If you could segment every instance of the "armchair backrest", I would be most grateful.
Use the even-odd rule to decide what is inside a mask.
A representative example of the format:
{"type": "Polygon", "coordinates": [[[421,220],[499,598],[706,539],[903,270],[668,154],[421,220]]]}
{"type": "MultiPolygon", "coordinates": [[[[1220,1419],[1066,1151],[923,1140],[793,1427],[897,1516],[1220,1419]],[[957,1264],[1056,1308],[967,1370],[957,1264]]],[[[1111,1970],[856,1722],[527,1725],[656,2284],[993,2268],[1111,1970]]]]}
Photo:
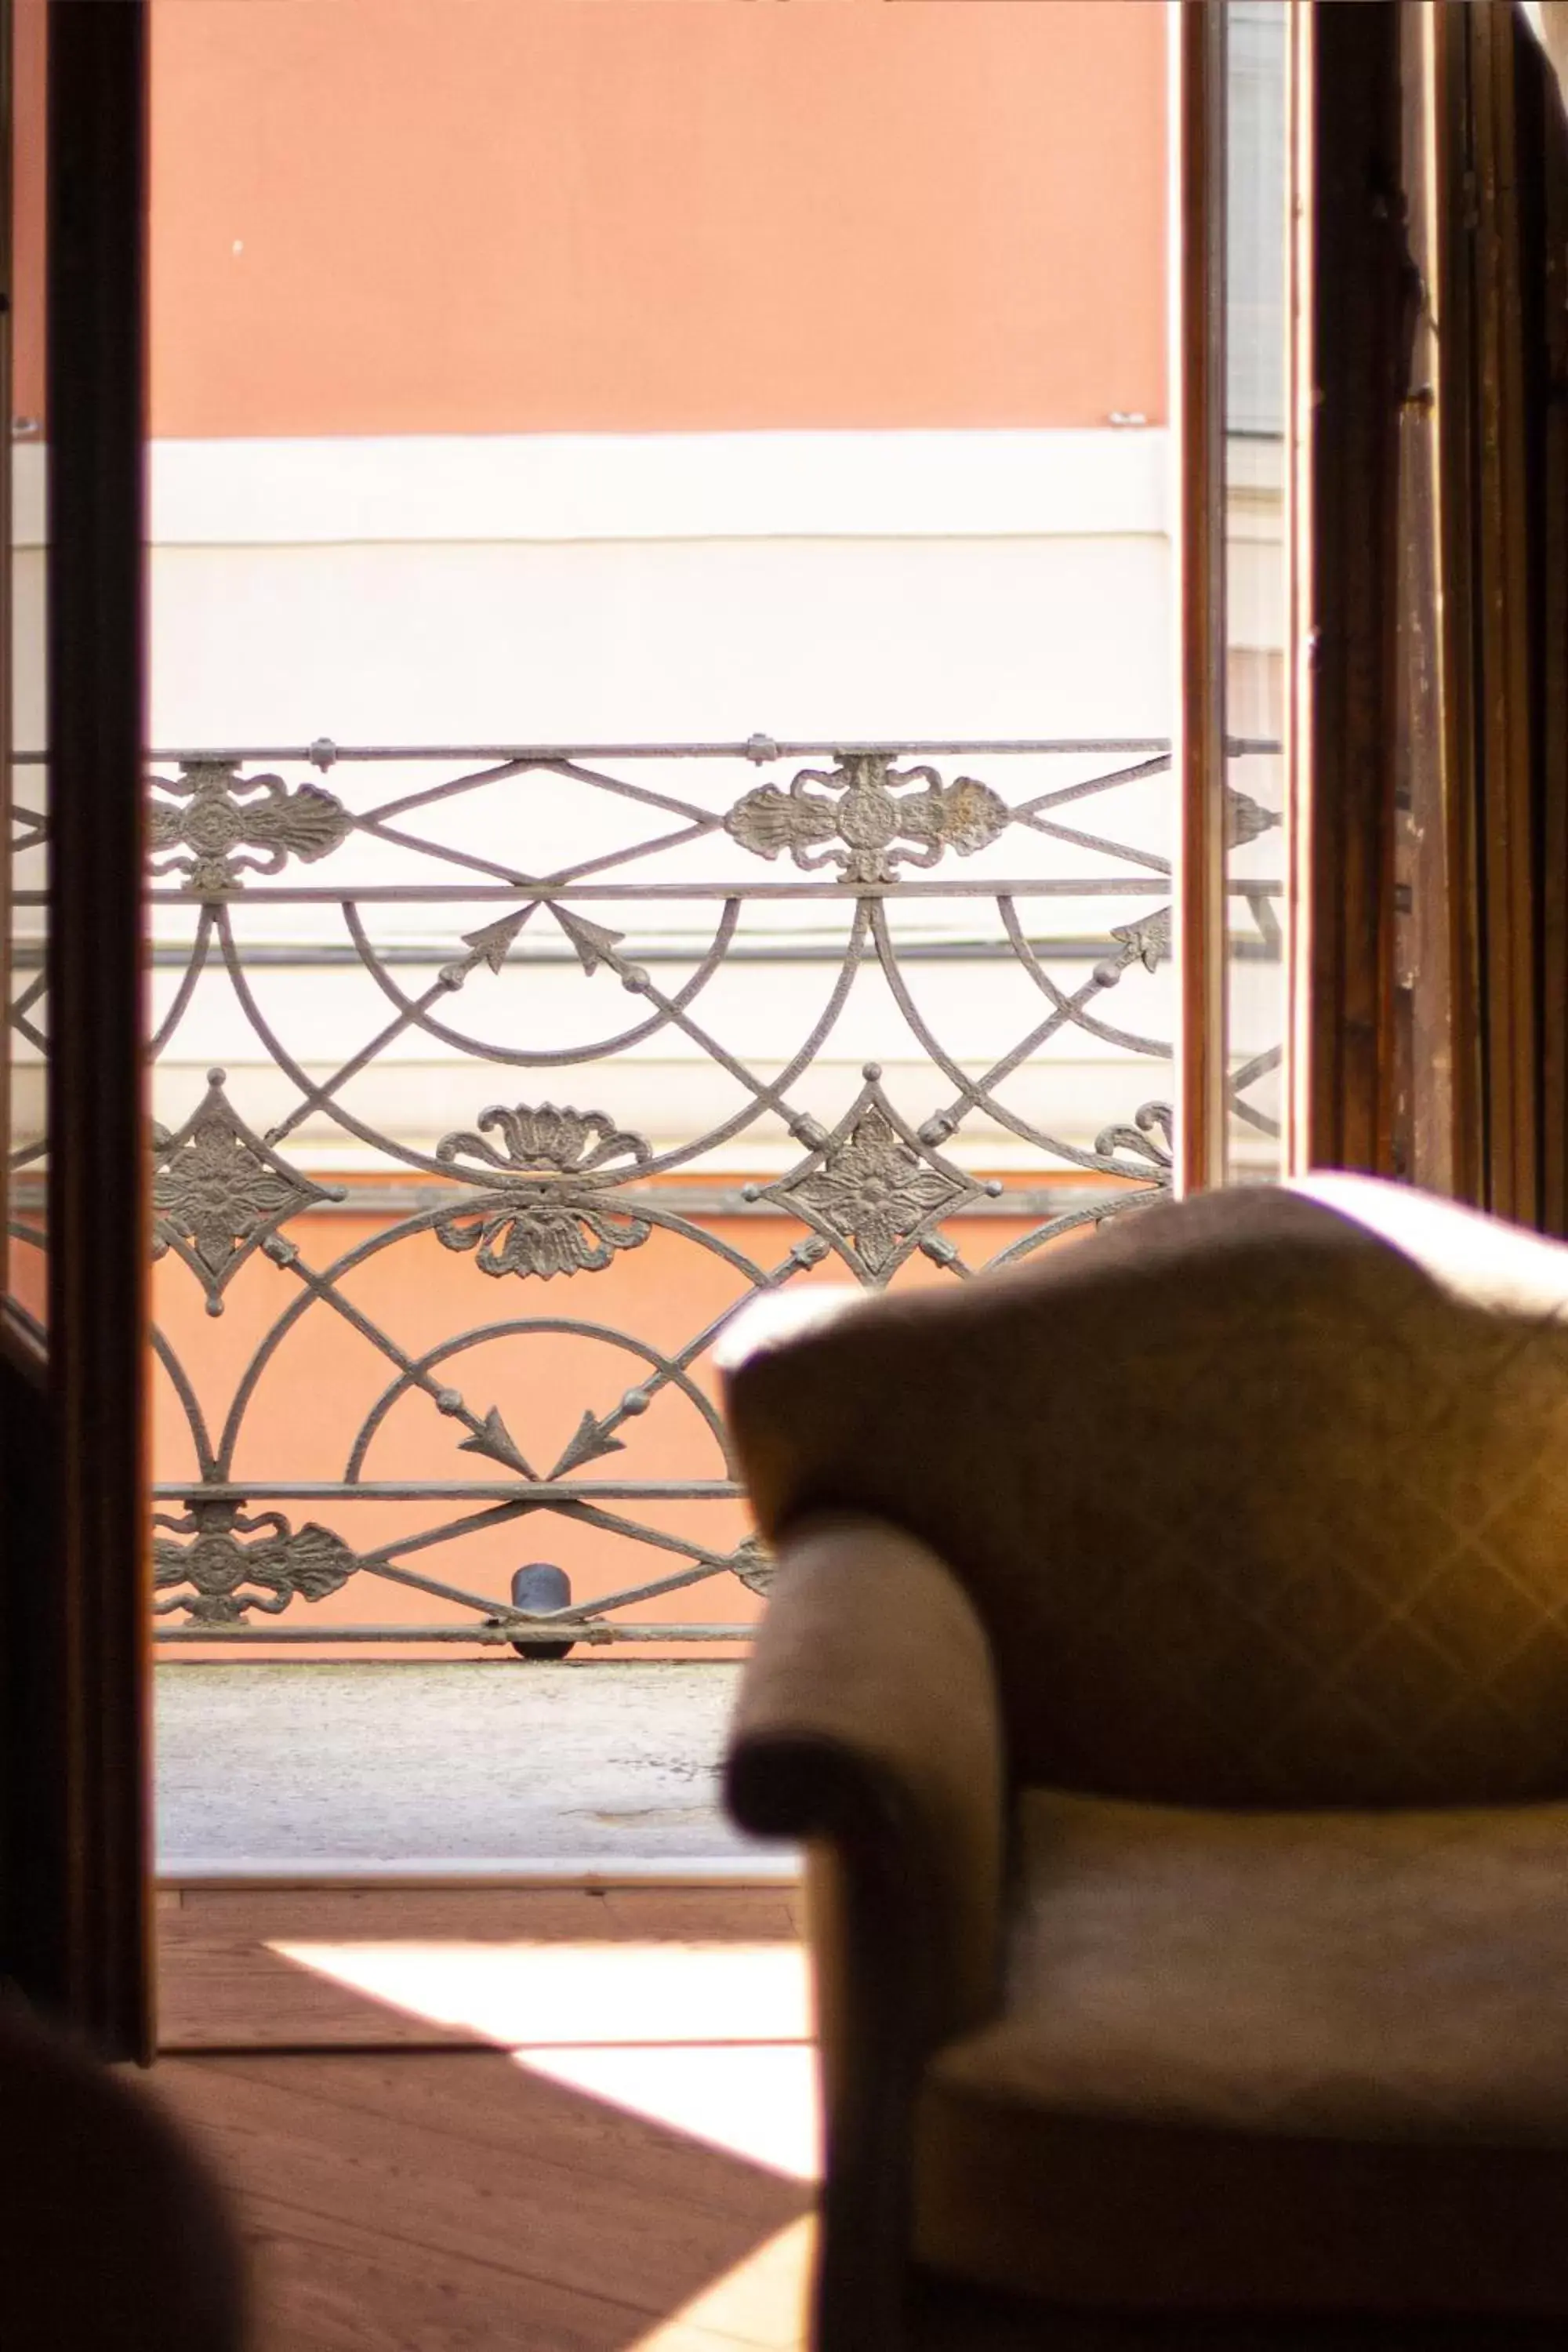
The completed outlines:
{"type": "Polygon", "coordinates": [[[1171,1801],[1268,1806],[1479,1802],[1568,1794],[1568,1250],[1425,1196],[1359,1178],[1226,1192],[1129,1214],[1005,1276],[863,1301],[790,1338],[758,1332],[729,1353],[728,1407],[763,1531],[774,1539],[805,1514],[848,1509],[883,1516],[933,1547],[969,1589],[991,1636],[1016,1780],[1171,1801]]]}

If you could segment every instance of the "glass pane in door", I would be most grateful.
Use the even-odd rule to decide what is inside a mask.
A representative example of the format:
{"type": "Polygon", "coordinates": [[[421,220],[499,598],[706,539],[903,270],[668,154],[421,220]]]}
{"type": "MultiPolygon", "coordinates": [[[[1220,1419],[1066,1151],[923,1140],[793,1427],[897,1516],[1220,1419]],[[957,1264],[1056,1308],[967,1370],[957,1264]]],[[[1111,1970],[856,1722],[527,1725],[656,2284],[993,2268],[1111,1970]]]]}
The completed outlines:
{"type": "Polygon", "coordinates": [[[1291,13],[1286,0],[1230,0],[1226,27],[1225,549],[1226,615],[1226,1176],[1233,1181],[1265,1180],[1280,1172],[1281,1072],[1285,1021],[1283,927],[1288,592],[1288,218],[1289,158],[1288,65],[1291,13]]]}
{"type": "Polygon", "coordinates": [[[5,1286],[11,1305],[29,1324],[41,1326],[46,1309],[43,1245],[46,1209],[45,1069],[47,1027],[44,964],[46,919],[47,773],[45,762],[46,401],[44,316],[47,8],[43,0],[16,0],[8,21],[10,220],[8,224],[9,311],[2,325],[11,447],[5,496],[8,517],[9,664],[0,695],[7,757],[6,962],[8,1020],[5,1075],[9,1178],[5,1286]]]}

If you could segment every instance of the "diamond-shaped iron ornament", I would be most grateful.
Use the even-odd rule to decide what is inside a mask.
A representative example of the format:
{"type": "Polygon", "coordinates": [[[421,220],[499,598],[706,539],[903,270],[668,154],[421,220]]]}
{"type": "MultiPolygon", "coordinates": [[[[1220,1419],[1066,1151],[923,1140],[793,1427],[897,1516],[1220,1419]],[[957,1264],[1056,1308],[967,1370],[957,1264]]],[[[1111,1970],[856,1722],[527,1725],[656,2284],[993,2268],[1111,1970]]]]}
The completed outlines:
{"type": "Polygon", "coordinates": [[[154,1128],[153,1225],[153,1256],[157,1259],[173,1250],[204,1286],[209,1315],[223,1313],[222,1293],[242,1263],[288,1219],[310,1204],[344,1198],[343,1187],[322,1187],[300,1175],[243,1122],[226,1096],[226,1071],[213,1067],[202,1103],[177,1132],[154,1128]]]}
{"type": "Polygon", "coordinates": [[[746,1198],[770,1200],[814,1226],[862,1277],[882,1284],[929,1238],[941,1220],[974,1197],[999,1192],[1000,1185],[978,1181],[932,1150],[901,1118],[881,1088],[879,1066],[867,1064],[863,1088],[841,1122],[796,1170],[769,1187],[746,1186],[746,1198]]]}

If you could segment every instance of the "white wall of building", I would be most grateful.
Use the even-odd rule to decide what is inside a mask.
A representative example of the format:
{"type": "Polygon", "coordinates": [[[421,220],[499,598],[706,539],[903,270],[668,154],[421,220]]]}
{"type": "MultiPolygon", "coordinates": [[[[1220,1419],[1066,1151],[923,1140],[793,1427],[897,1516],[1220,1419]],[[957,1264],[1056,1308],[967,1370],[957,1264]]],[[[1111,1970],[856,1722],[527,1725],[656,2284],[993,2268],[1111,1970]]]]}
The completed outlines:
{"type": "Polygon", "coordinates": [[[160,744],[334,739],[340,741],[711,740],[735,736],[1163,733],[1168,712],[1165,435],[1141,431],[559,436],[418,440],[163,443],[153,451],[152,734],[160,744]]]}
{"type": "MultiPolygon", "coordinates": [[[[161,443],[152,448],[151,732],[159,750],[347,744],[605,743],[654,740],[1163,737],[1169,730],[1172,615],[1166,435],[1135,427],[1051,432],[597,436],[161,443]]],[[[519,1073],[512,1099],[592,1100],[662,1145],[704,1129],[740,1099],[697,1044],[668,1030],[615,1065],[519,1073]]],[[[825,960],[729,971],[703,1001],[704,1020],[752,1067],[777,1067],[824,993],[844,910],[797,900],[758,919],[825,960]]],[[[592,999],[549,922],[531,929],[505,974],[465,990],[458,1025],[516,1042],[615,1031],[636,1009],[602,973],[592,999]]],[[[1079,1145],[1170,1086],[1165,1067],[1068,1031],[1005,1087],[1016,1110],[1079,1145]]],[[[424,1150],[495,1097],[497,1077],[416,1032],[396,1040],[342,1099],[424,1150]]],[[[865,1060],[881,1062],[893,1097],[918,1121],[944,1093],[884,984],[868,972],[796,1101],[830,1124],[853,1098],[865,1060]]],[[[220,1062],[253,1123],[266,1127],[291,1100],[222,981],[206,981],[158,1076],[158,1116],[175,1124],[220,1062]]],[[[1047,1009],[1016,965],[957,959],[909,969],[954,1061],[981,1071],[1047,1009]]],[[[359,971],[272,964],[258,985],[309,1076],[321,1080],[387,1016],[387,1002],[359,971]]],[[[489,805],[500,854],[533,873],[626,838],[626,803],[537,789],[489,805]]],[[[1029,934],[1081,943],[1053,976],[1081,986],[1090,943],[1162,902],[1157,894],[1023,901],[1029,934]]],[[[1138,879],[1134,868],[1014,831],[967,867],[950,856],[942,873],[965,880],[1044,873],[1138,879]]],[[[1167,780],[1060,814],[1157,856],[1170,854],[1171,792],[1167,780]]],[[[1097,1010],[1140,1034],[1167,1037],[1174,1015],[1169,972],[1133,968],[1097,1010]]],[[[375,936],[446,960],[458,936],[500,908],[380,912],[375,936]]],[[[958,940],[997,929],[994,901],[931,900],[900,911],[900,937],[958,940]]],[[[338,909],[298,907],[243,919],[253,940],[343,941],[338,909]]],[[[300,881],[409,879],[408,861],[358,838],[300,881]]],[[[372,1157],[318,1113],[290,1143],[305,1164],[362,1166],[372,1157]]],[[[637,916],[639,940],[689,945],[716,910],[675,903],[637,916]]],[[[658,782],[694,799],[788,780],[788,767],[725,777],[692,765],[658,782]]],[[[953,1154],[991,1166],[1039,1164],[1001,1129],[972,1120],[953,1154]]],[[[783,1165],[795,1150],[771,1116],[714,1164],[783,1165]]],[[[42,451],[22,448],[16,524],[24,544],[40,536],[42,451]]],[[[721,838],[704,851],[709,878],[792,879],[721,838]]],[[[323,780],[354,807],[396,789],[394,773],[341,765],[323,780]]],[[[1029,791],[1097,770],[1088,759],[1027,778],[1029,791]]],[[[458,821],[470,847],[486,848],[485,813],[475,803],[458,821]]],[[[159,910],[163,942],[189,935],[187,911],[159,910]]],[[[178,976],[163,968],[155,992],[165,1003],[178,976]]],[[[943,775],[988,769],[961,758],[943,775]]],[[[411,993],[431,974],[403,969],[411,993]]],[[[993,778],[1010,798],[1019,773],[993,778]]]]}

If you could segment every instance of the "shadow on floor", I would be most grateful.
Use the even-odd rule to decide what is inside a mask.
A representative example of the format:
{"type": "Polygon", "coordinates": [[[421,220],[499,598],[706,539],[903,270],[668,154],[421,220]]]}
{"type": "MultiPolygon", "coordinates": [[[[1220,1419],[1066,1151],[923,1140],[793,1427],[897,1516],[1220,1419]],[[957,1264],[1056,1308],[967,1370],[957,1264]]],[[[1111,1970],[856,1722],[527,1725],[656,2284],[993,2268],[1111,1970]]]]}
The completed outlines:
{"type": "Polygon", "coordinates": [[[700,2352],[799,2346],[815,2136],[803,1972],[788,1897],[770,1892],[637,1889],[611,1893],[186,1892],[161,1912],[165,2050],[153,2085],[209,2151],[237,2200],[257,2264],[259,2352],[354,2352],[373,2345],[424,2352],[700,2352]]]}

